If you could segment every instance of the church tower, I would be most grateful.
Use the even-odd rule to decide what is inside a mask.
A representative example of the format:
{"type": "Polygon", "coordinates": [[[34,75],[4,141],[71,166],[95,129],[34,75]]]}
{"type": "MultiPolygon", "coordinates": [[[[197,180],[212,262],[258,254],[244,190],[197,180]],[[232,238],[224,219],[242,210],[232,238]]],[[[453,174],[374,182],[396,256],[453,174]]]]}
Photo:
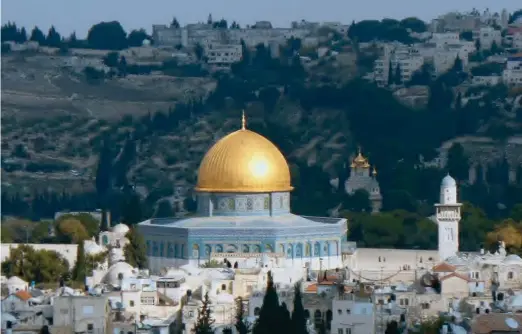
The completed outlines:
{"type": "Polygon", "coordinates": [[[436,209],[436,219],[438,226],[438,246],[440,261],[443,261],[452,256],[458,255],[459,247],[459,222],[461,218],[461,203],[458,203],[457,198],[457,185],[455,180],[448,174],[442,181],[440,191],[440,199],[439,203],[435,205],[436,209]]]}

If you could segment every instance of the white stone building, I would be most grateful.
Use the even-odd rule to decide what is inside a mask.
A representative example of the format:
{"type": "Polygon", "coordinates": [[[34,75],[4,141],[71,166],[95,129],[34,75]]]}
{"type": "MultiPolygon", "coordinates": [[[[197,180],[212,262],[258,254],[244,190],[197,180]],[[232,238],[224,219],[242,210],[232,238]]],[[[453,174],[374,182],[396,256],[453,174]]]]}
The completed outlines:
{"type": "Polygon", "coordinates": [[[502,78],[504,83],[511,86],[518,86],[522,85],[522,54],[519,54],[508,57],[505,68],[502,74],[502,78]]]}
{"type": "Polygon", "coordinates": [[[228,67],[232,64],[241,61],[242,57],[242,46],[239,44],[226,45],[216,44],[209,44],[204,47],[205,56],[207,59],[207,63],[214,66],[223,67],[228,67]]]}
{"type": "Polygon", "coordinates": [[[479,29],[474,31],[473,32],[473,36],[474,40],[480,40],[480,46],[482,50],[490,50],[494,42],[498,46],[500,46],[502,41],[501,31],[497,30],[492,27],[483,27],[479,29]]]}

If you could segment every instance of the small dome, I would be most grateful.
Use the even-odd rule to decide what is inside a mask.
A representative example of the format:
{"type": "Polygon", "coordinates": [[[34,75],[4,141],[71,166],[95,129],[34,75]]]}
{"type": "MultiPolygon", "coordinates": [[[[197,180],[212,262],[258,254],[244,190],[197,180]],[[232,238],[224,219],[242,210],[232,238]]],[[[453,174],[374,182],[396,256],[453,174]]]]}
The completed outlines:
{"type": "Polygon", "coordinates": [[[101,246],[100,246],[95,242],[91,240],[85,240],[84,243],[84,248],[85,254],[92,256],[95,255],[99,254],[105,251],[105,248],[101,246]]]}
{"type": "Polygon", "coordinates": [[[108,271],[105,275],[103,279],[103,283],[107,284],[116,285],[116,286],[120,285],[120,278],[127,278],[135,276],[135,270],[132,266],[125,262],[118,262],[111,266],[108,271]]]}
{"type": "Polygon", "coordinates": [[[124,224],[121,223],[116,225],[112,228],[112,231],[113,233],[122,234],[124,235],[125,234],[130,230],[128,226],[124,224]]]}
{"type": "Polygon", "coordinates": [[[24,285],[29,284],[20,278],[16,276],[11,276],[7,281],[7,285],[24,285]]]}
{"type": "Polygon", "coordinates": [[[441,185],[441,187],[446,187],[444,188],[451,187],[456,187],[456,183],[455,179],[448,174],[443,179],[441,185]]]}

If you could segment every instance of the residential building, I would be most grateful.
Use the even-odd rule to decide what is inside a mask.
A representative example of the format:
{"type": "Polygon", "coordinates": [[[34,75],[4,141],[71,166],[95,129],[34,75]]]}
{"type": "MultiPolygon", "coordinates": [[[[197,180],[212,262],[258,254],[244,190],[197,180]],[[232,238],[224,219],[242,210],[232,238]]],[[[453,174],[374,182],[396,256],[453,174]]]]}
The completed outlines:
{"type": "Polygon", "coordinates": [[[492,27],[482,27],[479,29],[473,31],[473,40],[479,40],[481,49],[484,50],[490,50],[494,42],[498,46],[500,46],[502,41],[501,31],[496,29],[492,27]]]}
{"type": "Polygon", "coordinates": [[[228,67],[232,64],[241,61],[242,57],[242,48],[241,44],[233,45],[209,44],[204,47],[205,56],[208,64],[219,67],[228,67]]]}
{"type": "Polygon", "coordinates": [[[69,327],[75,333],[81,332],[104,333],[108,327],[110,316],[110,311],[108,299],[106,296],[95,297],[91,296],[63,296],[59,297],[55,297],[53,303],[53,325],[60,327],[69,327]]]}
{"type": "Polygon", "coordinates": [[[502,82],[502,76],[496,75],[493,75],[489,76],[473,76],[471,84],[474,86],[494,86],[502,82]]]}
{"type": "Polygon", "coordinates": [[[508,57],[507,63],[506,61],[506,66],[502,74],[503,82],[507,85],[513,86],[514,85],[518,86],[522,85],[522,53],[521,53],[508,57]]]}
{"type": "Polygon", "coordinates": [[[359,296],[354,293],[352,294],[342,294],[333,299],[332,306],[332,314],[331,329],[330,333],[335,334],[370,334],[375,333],[375,320],[374,303],[372,303],[370,296],[359,296]]]}

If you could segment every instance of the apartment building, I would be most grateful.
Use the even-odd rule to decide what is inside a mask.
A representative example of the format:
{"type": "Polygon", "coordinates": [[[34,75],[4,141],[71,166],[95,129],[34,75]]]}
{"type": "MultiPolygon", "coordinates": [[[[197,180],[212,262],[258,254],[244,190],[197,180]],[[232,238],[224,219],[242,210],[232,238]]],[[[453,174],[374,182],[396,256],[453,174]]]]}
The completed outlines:
{"type": "Polygon", "coordinates": [[[332,314],[331,329],[330,333],[335,334],[370,334],[375,333],[375,319],[374,306],[369,297],[360,297],[354,294],[343,294],[333,299],[332,307],[332,314]]]}
{"type": "Polygon", "coordinates": [[[522,53],[521,53],[508,57],[505,68],[502,75],[503,82],[507,85],[518,85],[516,86],[522,85],[522,53]]]}
{"type": "Polygon", "coordinates": [[[225,67],[229,66],[234,63],[241,61],[242,57],[242,47],[240,44],[232,45],[210,44],[204,47],[205,56],[207,59],[208,64],[209,64],[221,67],[225,66],[225,67]]]}
{"type": "Polygon", "coordinates": [[[479,29],[472,32],[474,40],[480,40],[480,46],[482,50],[486,50],[491,49],[494,42],[500,47],[502,40],[501,31],[497,30],[492,27],[483,27],[479,29]]]}
{"type": "Polygon", "coordinates": [[[235,29],[216,29],[208,24],[190,24],[180,28],[176,28],[165,25],[153,25],[153,38],[156,45],[173,47],[179,45],[186,47],[192,47],[198,44],[204,45],[209,44],[239,44],[243,40],[248,47],[254,47],[259,44],[269,45],[271,43],[275,42],[280,45],[286,43],[287,40],[293,37],[302,39],[309,35],[311,30],[304,28],[272,28],[270,22],[257,22],[255,28],[235,29]]]}
{"type": "Polygon", "coordinates": [[[389,77],[390,66],[391,64],[391,70],[394,76],[397,67],[400,67],[401,81],[402,83],[410,81],[412,76],[415,71],[419,70],[424,63],[424,59],[422,56],[414,55],[396,55],[389,58],[383,57],[375,61],[374,78],[375,82],[379,85],[387,85],[389,77]]]}

